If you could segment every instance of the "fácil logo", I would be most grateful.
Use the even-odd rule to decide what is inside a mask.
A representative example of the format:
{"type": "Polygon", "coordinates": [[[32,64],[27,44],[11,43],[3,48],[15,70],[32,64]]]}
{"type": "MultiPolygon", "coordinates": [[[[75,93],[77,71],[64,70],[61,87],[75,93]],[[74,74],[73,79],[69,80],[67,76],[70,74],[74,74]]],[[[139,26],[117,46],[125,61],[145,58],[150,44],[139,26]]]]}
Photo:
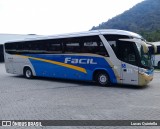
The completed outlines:
{"type": "Polygon", "coordinates": [[[94,62],[94,60],[92,58],[86,59],[81,58],[83,59],[79,59],[67,57],[67,59],[66,57],[64,63],[68,63],[77,64],[97,64],[97,62],[94,62]]]}

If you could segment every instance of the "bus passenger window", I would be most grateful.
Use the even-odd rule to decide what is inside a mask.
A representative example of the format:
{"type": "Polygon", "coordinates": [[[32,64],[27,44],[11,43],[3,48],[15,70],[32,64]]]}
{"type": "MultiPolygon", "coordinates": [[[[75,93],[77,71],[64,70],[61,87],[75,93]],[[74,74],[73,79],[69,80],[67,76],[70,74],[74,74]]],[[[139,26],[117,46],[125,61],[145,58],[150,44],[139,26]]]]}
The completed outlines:
{"type": "Polygon", "coordinates": [[[60,43],[54,43],[50,44],[50,47],[48,48],[48,52],[52,53],[53,54],[57,54],[62,53],[62,48],[60,43]]]}
{"type": "Polygon", "coordinates": [[[80,47],[79,43],[66,43],[64,44],[65,52],[66,53],[80,53],[80,47]]]}

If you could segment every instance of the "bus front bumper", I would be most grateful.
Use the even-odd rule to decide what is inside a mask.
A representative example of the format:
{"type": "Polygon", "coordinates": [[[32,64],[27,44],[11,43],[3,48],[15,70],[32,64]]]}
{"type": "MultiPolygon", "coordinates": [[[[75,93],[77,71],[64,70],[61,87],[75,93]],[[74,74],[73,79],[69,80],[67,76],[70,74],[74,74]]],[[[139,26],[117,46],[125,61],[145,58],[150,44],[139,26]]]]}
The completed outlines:
{"type": "Polygon", "coordinates": [[[153,73],[151,74],[143,73],[139,73],[139,85],[141,86],[145,86],[153,80],[153,73]]]}

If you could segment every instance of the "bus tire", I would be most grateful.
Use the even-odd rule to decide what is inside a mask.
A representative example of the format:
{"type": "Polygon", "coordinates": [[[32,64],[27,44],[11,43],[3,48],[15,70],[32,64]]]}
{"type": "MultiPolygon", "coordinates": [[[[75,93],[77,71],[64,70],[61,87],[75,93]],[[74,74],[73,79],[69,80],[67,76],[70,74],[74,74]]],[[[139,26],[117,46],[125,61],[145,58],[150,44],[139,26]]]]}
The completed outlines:
{"type": "Polygon", "coordinates": [[[33,74],[31,68],[27,67],[25,67],[24,70],[24,74],[25,78],[29,79],[33,78],[33,74]]]}
{"type": "Polygon", "coordinates": [[[95,75],[95,81],[96,81],[98,85],[105,86],[109,86],[110,79],[109,78],[109,77],[107,73],[103,71],[99,71],[101,72],[97,72],[95,75]]]}

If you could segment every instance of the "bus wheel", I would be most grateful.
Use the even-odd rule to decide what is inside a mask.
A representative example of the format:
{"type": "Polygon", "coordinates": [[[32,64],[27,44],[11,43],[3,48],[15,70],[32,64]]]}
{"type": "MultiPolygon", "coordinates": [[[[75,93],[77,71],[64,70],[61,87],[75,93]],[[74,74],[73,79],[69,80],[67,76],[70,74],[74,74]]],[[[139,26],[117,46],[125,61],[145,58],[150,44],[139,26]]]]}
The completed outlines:
{"type": "Polygon", "coordinates": [[[24,70],[24,76],[28,79],[34,78],[33,77],[32,70],[28,67],[27,66],[24,70]]]}
{"type": "Polygon", "coordinates": [[[109,84],[109,77],[107,73],[105,72],[98,72],[95,77],[97,83],[102,86],[108,86],[109,84]]]}

